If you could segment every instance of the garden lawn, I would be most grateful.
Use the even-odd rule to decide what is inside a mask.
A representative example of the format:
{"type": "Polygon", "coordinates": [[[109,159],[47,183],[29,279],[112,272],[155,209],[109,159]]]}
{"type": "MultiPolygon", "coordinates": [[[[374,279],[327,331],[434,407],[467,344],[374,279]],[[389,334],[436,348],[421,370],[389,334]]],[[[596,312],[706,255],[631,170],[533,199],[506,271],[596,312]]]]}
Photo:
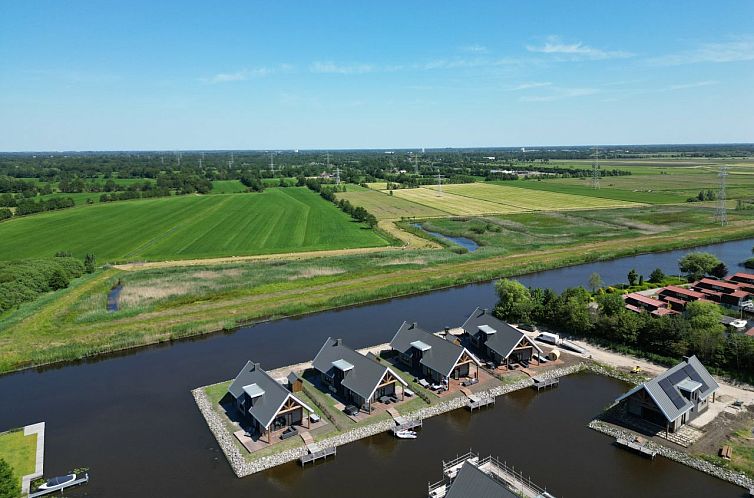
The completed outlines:
{"type": "Polygon", "coordinates": [[[35,469],[37,437],[36,434],[25,436],[22,428],[8,432],[0,433],[0,458],[4,459],[13,469],[15,475],[19,480],[24,476],[33,473],[35,469]]]}
{"type": "Polygon", "coordinates": [[[99,262],[205,258],[383,246],[389,242],[362,224],[357,223],[331,203],[305,188],[274,188],[257,194],[191,195],[155,199],[124,201],[45,213],[10,220],[0,224],[0,258],[8,260],[21,258],[48,257],[59,251],[70,251],[75,257],[82,257],[87,253],[95,253],[99,262]]]}

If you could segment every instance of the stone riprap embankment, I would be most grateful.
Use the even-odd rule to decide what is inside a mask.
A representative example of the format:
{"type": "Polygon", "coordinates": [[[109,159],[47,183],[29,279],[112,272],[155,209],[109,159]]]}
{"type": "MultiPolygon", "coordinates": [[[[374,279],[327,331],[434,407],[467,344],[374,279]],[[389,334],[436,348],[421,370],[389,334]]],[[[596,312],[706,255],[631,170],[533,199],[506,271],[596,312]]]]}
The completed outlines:
{"type": "MultiPolygon", "coordinates": [[[[278,453],[248,461],[245,457],[235,437],[228,429],[222,416],[214,409],[202,387],[192,391],[196,403],[236,475],[242,477],[286,463],[297,460],[309,452],[305,446],[284,450],[278,453]]],[[[396,425],[392,418],[356,428],[316,443],[317,447],[321,449],[335,447],[391,430],[396,425]]],[[[465,407],[468,400],[465,396],[457,396],[404,415],[406,420],[422,420],[454,410],[465,407]]],[[[481,398],[496,397],[531,386],[533,382],[530,377],[513,383],[474,393],[481,398]]],[[[544,372],[540,378],[554,378],[571,374],[584,369],[587,365],[580,364],[544,372]]],[[[294,370],[290,366],[275,371],[279,373],[294,370]]],[[[303,364],[295,366],[300,368],[303,364]]]]}
{"type": "MultiPolygon", "coordinates": [[[[660,455],[726,481],[730,482],[748,489],[754,488],[754,480],[743,474],[732,470],[726,469],[705,460],[671,448],[650,440],[645,443],[646,447],[655,451],[660,455]]],[[[592,429],[615,438],[624,438],[632,441],[637,435],[636,433],[599,420],[594,420],[587,425],[592,429]]]]}

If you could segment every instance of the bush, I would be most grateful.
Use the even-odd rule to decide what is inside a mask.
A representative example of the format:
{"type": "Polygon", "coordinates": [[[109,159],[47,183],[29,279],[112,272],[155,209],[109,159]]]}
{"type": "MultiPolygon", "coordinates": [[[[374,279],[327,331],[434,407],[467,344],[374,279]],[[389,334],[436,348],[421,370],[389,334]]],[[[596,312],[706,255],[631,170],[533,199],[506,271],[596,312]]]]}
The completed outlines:
{"type": "Polygon", "coordinates": [[[67,257],[55,257],[55,258],[35,260],[23,260],[0,262],[0,313],[6,311],[23,303],[34,300],[39,295],[46,292],[67,287],[71,279],[80,277],[83,273],[84,269],[83,263],[75,258],[67,257]]]}
{"type": "Polygon", "coordinates": [[[21,496],[20,479],[16,477],[11,467],[4,459],[0,458],[0,498],[16,498],[21,496]]]}

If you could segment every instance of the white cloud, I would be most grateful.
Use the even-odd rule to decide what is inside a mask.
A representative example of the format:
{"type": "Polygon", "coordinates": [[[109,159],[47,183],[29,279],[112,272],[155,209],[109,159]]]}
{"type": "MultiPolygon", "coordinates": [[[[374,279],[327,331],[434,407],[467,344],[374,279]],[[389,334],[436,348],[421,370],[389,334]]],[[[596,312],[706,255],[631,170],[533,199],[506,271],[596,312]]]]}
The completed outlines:
{"type": "Polygon", "coordinates": [[[678,90],[694,88],[702,87],[706,86],[715,85],[719,83],[718,81],[710,80],[693,82],[678,84],[670,85],[667,90],[678,90]]]}
{"type": "Polygon", "coordinates": [[[577,97],[593,95],[599,93],[599,90],[594,88],[553,88],[553,93],[546,95],[523,96],[518,100],[525,102],[547,102],[577,97]]]}
{"type": "Polygon", "coordinates": [[[459,48],[460,51],[474,53],[487,53],[489,49],[485,46],[478,44],[469,44],[471,45],[466,45],[459,48]]]}
{"type": "Polygon", "coordinates": [[[513,87],[508,90],[512,91],[516,91],[532,89],[545,87],[553,85],[551,82],[526,82],[528,83],[523,83],[513,87]]]}
{"type": "Polygon", "coordinates": [[[374,72],[378,70],[376,66],[369,64],[348,64],[344,65],[331,62],[314,62],[310,67],[311,71],[316,73],[333,74],[362,74],[374,72]]]}
{"type": "Polygon", "coordinates": [[[275,67],[259,67],[248,69],[244,69],[234,72],[216,74],[209,78],[204,78],[203,81],[212,84],[236,82],[259,78],[263,78],[281,72],[290,72],[295,68],[289,64],[281,64],[275,67]]]}
{"type": "Polygon", "coordinates": [[[557,36],[549,36],[543,45],[537,46],[527,44],[526,49],[531,52],[542,53],[555,56],[567,60],[600,60],[618,58],[625,58],[634,56],[633,53],[625,51],[612,51],[596,48],[586,45],[582,42],[575,42],[567,43],[563,41],[557,36]]]}
{"type": "Polygon", "coordinates": [[[704,43],[693,49],[673,54],[666,55],[650,59],[649,62],[655,65],[677,65],[701,63],[722,63],[754,60],[754,35],[745,35],[736,37],[728,41],[722,42],[704,43]]]}

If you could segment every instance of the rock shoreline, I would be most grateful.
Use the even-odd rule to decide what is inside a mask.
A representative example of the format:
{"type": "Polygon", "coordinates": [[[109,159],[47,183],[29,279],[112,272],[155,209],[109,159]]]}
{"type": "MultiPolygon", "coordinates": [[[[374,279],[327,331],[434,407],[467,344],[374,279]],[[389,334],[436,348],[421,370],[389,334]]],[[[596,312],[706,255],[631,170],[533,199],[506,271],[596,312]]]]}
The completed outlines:
{"type": "MultiPolygon", "coordinates": [[[[235,436],[227,430],[221,417],[213,408],[202,387],[191,391],[198,407],[226,457],[234,472],[240,478],[280,465],[297,460],[308,453],[307,447],[303,446],[282,451],[276,454],[259,458],[250,462],[246,460],[235,441],[235,436]]],[[[336,447],[391,430],[396,424],[391,418],[351,430],[316,443],[319,448],[336,447]]],[[[466,396],[458,396],[451,399],[402,415],[409,420],[422,420],[467,406],[466,396]]],[[[534,382],[530,377],[514,383],[479,392],[475,394],[483,398],[496,397],[531,386],[534,382]]],[[[545,372],[539,377],[548,379],[572,374],[587,368],[583,362],[575,365],[545,372]]]]}
{"type": "MultiPolygon", "coordinates": [[[[198,407],[207,422],[209,428],[217,440],[234,472],[240,478],[280,465],[297,460],[309,452],[305,446],[294,448],[248,462],[237,446],[234,435],[226,429],[220,416],[213,408],[202,387],[191,391],[198,407]]],[[[705,473],[748,489],[754,488],[754,480],[741,473],[720,467],[710,462],[650,441],[648,445],[660,455],[705,473]]],[[[617,379],[634,385],[638,384],[637,377],[603,365],[593,361],[583,361],[577,364],[544,372],[537,377],[546,380],[563,377],[587,370],[597,374],[617,379]]],[[[351,430],[316,443],[319,448],[336,447],[391,430],[395,425],[393,419],[389,419],[351,430]]],[[[451,399],[419,409],[403,416],[409,420],[422,420],[467,406],[467,397],[458,396],[451,399]]],[[[535,383],[530,377],[511,384],[496,387],[475,394],[483,398],[496,397],[531,386],[535,383]]],[[[612,437],[624,437],[632,439],[636,434],[601,421],[593,420],[587,427],[612,437]]]]}
{"type": "MultiPolygon", "coordinates": [[[[655,451],[660,455],[705,473],[748,489],[754,488],[754,480],[739,472],[723,468],[705,460],[668,447],[650,440],[645,443],[645,446],[655,451]]],[[[616,438],[623,438],[631,440],[637,435],[633,432],[599,420],[593,420],[588,425],[589,428],[609,436],[616,438]]]]}

